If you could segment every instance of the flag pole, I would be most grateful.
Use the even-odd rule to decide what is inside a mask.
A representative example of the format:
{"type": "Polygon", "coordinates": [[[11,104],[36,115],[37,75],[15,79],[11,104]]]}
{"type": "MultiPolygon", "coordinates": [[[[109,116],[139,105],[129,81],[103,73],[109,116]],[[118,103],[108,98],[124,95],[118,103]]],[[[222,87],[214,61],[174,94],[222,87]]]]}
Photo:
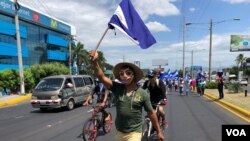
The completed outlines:
{"type": "Polygon", "coordinates": [[[98,47],[99,49],[100,44],[102,41],[107,32],[109,28],[110,27],[107,27],[101,38],[98,43],[96,47],[95,46],[95,51],[97,51],[98,47]]]}

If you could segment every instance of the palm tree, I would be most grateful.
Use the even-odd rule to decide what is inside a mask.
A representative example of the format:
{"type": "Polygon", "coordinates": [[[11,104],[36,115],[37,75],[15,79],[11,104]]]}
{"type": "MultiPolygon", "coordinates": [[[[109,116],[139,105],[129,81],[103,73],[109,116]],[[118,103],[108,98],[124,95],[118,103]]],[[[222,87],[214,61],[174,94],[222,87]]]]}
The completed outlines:
{"type": "Polygon", "coordinates": [[[239,54],[236,59],[237,60],[235,60],[238,66],[239,64],[242,71],[243,69],[243,65],[246,60],[246,56],[245,58],[243,54],[239,54]]]}
{"type": "MultiPolygon", "coordinates": [[[[83,44],[80,42],[78,42],[76,46],[73,48],[73,52],[72,54],[73,58],[76,58],[77,67],[79,68],[78,71],[78,73],[85,74],[93,75],[93,72],[90,65],[89,54],[89,52],[85,49],[83,44]],[[80,73],[79,71],[80,69],[80,73]]],[[[100,51],[98,51],[99,56],[98,58],[98,62],[101,68],[103,69],[105,68],[106,60],[104,57],[103,53],[100,51]]]]}
{"type": "Polygon", "coordinates": [[[78,70],[78,75],[79,73],[79,69],[81,72],[81,73],[85,73],[84,72],[86,73],[86,70],[82,67],[86,67],[85,68],[87,67],[84,65],[89,64],[88,61],[88,51],[84,49],[84,45],[80,42],[78,42],[76,46],[73,47],[72,55],[73,59],[76,59],[76,62],[78,70]],[[83,72],[81,71],[85,71],[83,72]]]}

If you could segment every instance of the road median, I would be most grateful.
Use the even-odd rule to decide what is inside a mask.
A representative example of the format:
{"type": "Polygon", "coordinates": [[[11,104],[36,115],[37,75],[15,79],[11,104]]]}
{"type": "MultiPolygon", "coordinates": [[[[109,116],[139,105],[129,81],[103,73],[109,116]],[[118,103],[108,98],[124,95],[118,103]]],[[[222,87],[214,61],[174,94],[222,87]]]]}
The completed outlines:
{"type": "Polygon", "coordinates": [[[222,105],[226,107],[225,108],[234,113],[235,114],[236,114],[243,119],[250,123],[250,112],[247,110],[243,109],[240,107],[230,103],[222,99],[219,99],[214,96],[209,94],[210,93],[205,93],[205,96],[222,105]]]}

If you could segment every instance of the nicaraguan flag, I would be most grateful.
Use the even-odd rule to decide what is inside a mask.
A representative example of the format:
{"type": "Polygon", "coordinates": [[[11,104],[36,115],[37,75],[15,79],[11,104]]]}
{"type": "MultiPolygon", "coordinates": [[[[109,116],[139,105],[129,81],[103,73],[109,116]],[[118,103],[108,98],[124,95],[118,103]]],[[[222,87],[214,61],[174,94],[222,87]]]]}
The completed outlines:
{"type": "Polygon", "coordinates": [[[109,28],[114,29],[112,28],[117,28],[128,36],[137,44],[143,49],[145,49],[156,43],[156,41],[140,17],[130,1],[131,0],[122,0],[122,1],[116,10],[109,23],[109,28]]]}

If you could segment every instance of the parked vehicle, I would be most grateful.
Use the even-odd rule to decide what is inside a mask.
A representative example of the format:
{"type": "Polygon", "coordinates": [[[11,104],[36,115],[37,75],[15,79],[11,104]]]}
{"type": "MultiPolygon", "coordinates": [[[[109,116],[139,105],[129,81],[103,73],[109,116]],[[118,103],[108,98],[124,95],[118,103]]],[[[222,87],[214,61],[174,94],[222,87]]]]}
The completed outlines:
{"type": "Polygon", "coordinates": [[[32,93],[31,104],[34,108],[40,108],[41,111],[47,110],[49,108],[56,108],[65,107],[69,110],[72,110],[77,103],[82,103],[87,97],[91,92],[94,86],[94,82],[92,78],[90,76],[86,75],[57,75],[55,76],[51,76],[43,78],[37,85],[35,88],[32,93]]]}
{"type": "Polygon", "coordinates": [[[239,83],[242,85],[248,86],[246,85],[248,85],[248,81],[246,79],[242,79],[242,81],[241,79],[239,83]]]}

